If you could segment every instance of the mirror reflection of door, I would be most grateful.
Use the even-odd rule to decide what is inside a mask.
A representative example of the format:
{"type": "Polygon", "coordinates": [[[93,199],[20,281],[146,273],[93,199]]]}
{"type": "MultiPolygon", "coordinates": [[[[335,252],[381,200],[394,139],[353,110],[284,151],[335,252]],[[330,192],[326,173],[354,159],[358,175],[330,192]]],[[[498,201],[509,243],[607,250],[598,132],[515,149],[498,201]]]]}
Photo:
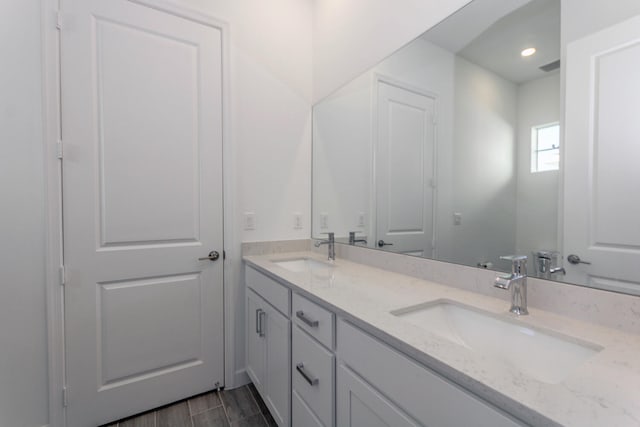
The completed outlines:
{"type": "Polygon", "coordinates": [[[377,90],[377,141],[375,155],[377,197],[376,202],[376,242],[378,246],[392,244],[385,248],[396,252],[421,256],[432,256],[435,248],[434,221],[435,200],[434,195],[434,160],[436,127],[435,116],[436,97],[424,91],[387,80],[378,79],[377,90]]]}
{"type": "Polygon", "coordinates": [[[637,113],[640,109],[640,80],[629,76],[640,76],[640,16],[570,44],[567,49],[566,142],[564,192],[564,254],[570,257],[565,264],[570,281],[604,289],[614,289],[637,294],[640,274],[640,199],[638,195],[640,147],[638,139],[640,128],[637,113]]]}

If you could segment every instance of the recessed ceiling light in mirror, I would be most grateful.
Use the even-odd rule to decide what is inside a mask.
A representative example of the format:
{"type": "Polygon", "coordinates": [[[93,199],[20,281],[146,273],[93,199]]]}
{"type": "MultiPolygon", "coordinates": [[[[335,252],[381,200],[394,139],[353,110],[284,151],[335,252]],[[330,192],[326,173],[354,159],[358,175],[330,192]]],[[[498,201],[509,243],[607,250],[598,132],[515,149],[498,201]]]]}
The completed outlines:
{"type": "Polygon", "coordinates": [[[532,47],[533,48],[527,48],[521,51],[521,56],[523,57],[527,57],[531,56],[536,53],[536,49],[532,47]]]}

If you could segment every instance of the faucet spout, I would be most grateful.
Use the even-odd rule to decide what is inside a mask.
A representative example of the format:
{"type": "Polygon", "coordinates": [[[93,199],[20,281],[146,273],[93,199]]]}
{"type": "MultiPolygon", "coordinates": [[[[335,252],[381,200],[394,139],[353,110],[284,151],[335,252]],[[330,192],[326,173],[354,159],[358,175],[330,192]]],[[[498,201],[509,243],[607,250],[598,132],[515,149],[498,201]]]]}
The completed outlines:
{"type": "Polygon", "coordinates": [[[527,275],[526,268],[527,256],[510,256],[500,258],[512,261],[512,272],[508,275],[501,275],[497,277],[494,282],[495,287],[506,290],[511,290],[511,306],[509,311],[517,315],[528,315],[527,302],[527,275]]]}
{"type": "Polygon", "coordinates": [[[314,246],[317,248],[324,244],[328,245],[328,260],[335,260],[335,235],[332,231],[328,233],[328,239],[326,240],[319,240],[314,243],[314,246]]]}

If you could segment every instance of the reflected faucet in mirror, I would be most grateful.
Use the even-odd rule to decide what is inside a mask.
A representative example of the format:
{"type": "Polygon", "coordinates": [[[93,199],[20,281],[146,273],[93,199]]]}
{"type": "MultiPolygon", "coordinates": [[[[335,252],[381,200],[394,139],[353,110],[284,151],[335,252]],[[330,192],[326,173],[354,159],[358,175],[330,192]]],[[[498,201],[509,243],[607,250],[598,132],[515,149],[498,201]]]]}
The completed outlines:
{"type": "Polygon", "coordinates": [[[361,239],[357,239],[356,236],[357,231],[350,231],[349,234],[349,245],[356,245],[356,243],[362,243],[365,245],[367,244],[367,240],[362,238],[361,239]]]}
{"type": "Polygon", "coordinates": [[[559,256],[559,252],[553,251],[539,251],[535,253],[536,259],[536,265],[538,277],[546,279],[550,279],[554,274],[566,274],[566,270],[562,267],[558,266],[553,266],[554,262],[556,262],[559,256]]]}

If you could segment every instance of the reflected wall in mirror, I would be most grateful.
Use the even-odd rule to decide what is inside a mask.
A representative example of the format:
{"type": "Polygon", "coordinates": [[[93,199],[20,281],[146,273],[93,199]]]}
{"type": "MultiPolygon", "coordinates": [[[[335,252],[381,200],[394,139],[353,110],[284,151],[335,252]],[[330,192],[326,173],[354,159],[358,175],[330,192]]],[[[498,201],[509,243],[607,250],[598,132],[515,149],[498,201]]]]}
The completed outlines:
{"type": "MultiPolygon", "coordinates": [[[[562,199],[562,177],[580,180],[578,172],[563,170],[565,152],[561,89],[560,0],[475,0],[327,98],[313,107],[313,238],[321,238],[324,232],[334,231],[338,242],[348,243],[350,231],[359,245],[483,268],[508,271],[511,265],[500,257],[516,254],[529,255],[528,275],[632,293],[640,292],[638,266],[621,273],[613,266],[603,276],[590,264],[567,262],[567,254],[597,256],[563,234],[565,223],[575,221],[563,217],[563,205],[577,201],[562,199]],[[535,48],[534,54],[526,56],[528,48],[535,48]]],[[[634,244],[609,232],[603,245],[615,250],[635,250],[639,261],[640,235],[634,244]]],[[[624,180],[611,179],[596,189],[610,192],[620,208],[625,195],[612,190],[624,180]]],[[[600,222],[589,221],[578,234],[593,236],[593,226],[607,229],[601,207],[600,222]]],[[[600,167],[613,167],[613,160],[605,158],[594,163],[600,167]]],[[[640,215],[638,202],[627,208],[640,215]]],[[[613,123],[613,118],[599,117],[604,122],[613,123]]],[[[627,147],[628,156],[638,149],[627,147]]],[[[613,93],[627,103],[622,93],[613,93]]],[[[626,129],[628,138],[636,130],[626,129]]],[[[574,150],[590,150],[585,145],[574,150]]]]}

